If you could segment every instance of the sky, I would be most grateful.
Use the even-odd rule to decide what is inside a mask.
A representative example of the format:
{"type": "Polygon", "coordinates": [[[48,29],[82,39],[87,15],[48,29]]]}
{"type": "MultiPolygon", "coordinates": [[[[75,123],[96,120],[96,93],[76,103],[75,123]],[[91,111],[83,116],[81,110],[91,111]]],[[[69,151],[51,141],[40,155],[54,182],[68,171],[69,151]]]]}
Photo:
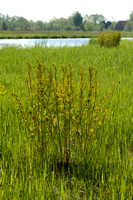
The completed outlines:
{"type": "Polygon", "coordinates": [[[106,20],[116,21],[129,19],[130,14],[133,10],[133,0],[125,0],[127,1],[121,0],[71,0],[1,0],[0,5],[0,13],[6,15],[8,14],[10,17],[15,16],[22,16],[27,19],[35,21],[40,20],[44,22],[48,22],[54,18],[60,18],[62,17],[67,18],[77,11],[84,17],[86,14],[89,16],[93,14],[100,14],[104,16],[106,20]]]}

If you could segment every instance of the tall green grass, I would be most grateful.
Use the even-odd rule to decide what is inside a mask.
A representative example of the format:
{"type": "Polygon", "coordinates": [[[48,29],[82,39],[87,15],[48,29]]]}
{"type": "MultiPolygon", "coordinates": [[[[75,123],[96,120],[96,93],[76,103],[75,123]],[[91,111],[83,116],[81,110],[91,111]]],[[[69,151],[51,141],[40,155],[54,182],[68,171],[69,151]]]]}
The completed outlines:
{"type": "MultiPolygon", "coordinates": [[[[132,88],[133,82],[133,42],[122,41],[119,47],[109,49],[95,45],[90,45],[79,47],[71,47],[49,48],[38,47],[25,49],[12,47],[10,48],[4,48],[0,50],[0,85],[4,86],[6,93],[1,92],[0,97],[0,199],[32,199],[100,199],[115,200],[128,199],[132,200],[133,188],[132,184],[133,178],[132,174],[133,150],[133,139],[132,135],[133,125],[133,92],[132,88]],[[70,63],[73,70],[73,78],[75,83],[79,82],[80,75],[79,71],[82,66],[85,74],[84,78],[87,82],[87,70],[90,65],[97,69],[98,85],[98,90],[97,99],[105,99],[113,91],[115,91],[111,99],[110,105],[106,113],[103,123],[95,134],[97,136],[89,142],[88,152],[88,156],[85,161],[76,157],[72,157],[74,161],[69,170],[62,169],[60,165],[55,163],[53,158],[49,156],[46,159],[40,152],[34,142],[34,137],[29,134],[15,101],[13,101],[12,93],[17,94],[28,111],[28,93],[25,81],[28,73],[27,68],[27,63],[30,63],[31,73],[34,74],[38,60],[43,62],[49,68],[55,64],[58,68],[57,78],[60,78],[61,68],[62,64],[68,67],[70,63]],[[115,88],[118,82],[120,87],[115,88]]],[[[52,154],[52,145],[49,151],[49,155],[52,154]]],[[[78,150],[80,154],[80,146],[78,150]]]]}

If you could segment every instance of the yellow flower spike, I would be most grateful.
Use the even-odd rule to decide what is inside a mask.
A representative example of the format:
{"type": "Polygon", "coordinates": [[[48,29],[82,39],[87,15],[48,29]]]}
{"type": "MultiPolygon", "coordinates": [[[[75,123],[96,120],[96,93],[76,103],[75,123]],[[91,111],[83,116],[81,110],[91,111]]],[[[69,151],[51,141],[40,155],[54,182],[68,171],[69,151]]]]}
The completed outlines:
{"type": "Polygon", "coordinates": [[[109,98],[106,96],[103,97],[107,100],[109,98]]]}
{"type": "Polygon", "coordinates": [[[94,130],[95,129],[90,129],[91,134],[94,130]]]}
{"type": "Polygon", "coordinates": [[[98,123],[98,125],[102,126],[100,125],[102,125],[101,119],[98,123]]]}
{"type": "Polygon", "coordinates": [[[100,111],[101,109],[102,108],[96,107],[96,110],[100,111]]]}
{"type": "Polygon", "coordinates": [[[61,105],[58,107],[63,108],[64,108],[64,105],[61,105]]]}
{"type": "Polygon", "coordinates": [[[72,119],[75,120],[76,120],[75,116],[72,116],[72,119]]]}
{"type": "Polygon", "coordinates": [[[35,135],[33,134],[35,133],[31,133],[31,136],[35,135]]]}
{"type": "Polygon", "coordinates": [[[103,112],[108,113],[108,109],[104,109],[106,110],[103,112]]]}
{"type": "Polygon", "coordinates": [[[4,86],[2,84],[0,87],[0,90],[3,90],[4,88],[4,86]]]}
{"type": "Polygon", "coordinates": [[[112,94],[112,92],[109,88],[108,93],[111,94],[112,94]]]}
{"type": "Polygon", "coordinates": [[[55,117],[53,120],[54,127],[56,124],[57,119],[55,117]]]}
{"type": "Polygon", "coordinates": [[[94,113],[92,113],[92,117],[95,118],[96,116],[96,114],[94,113]]]}
{"type": "Polygon", "coordinates": [[[58,100],[58,101],[62,101],[64,99],[60,97],[58,100]]]}
{"type": "Polygon", "coordinates": [[[0,94],[4,94],[8,91],[6,91],[4,86],[2,85],[0,85],[0,94]]]}
{"type": "Polygon", "coordinates": [[[19,105],[17,104],[16,103],[15,107],[19,108],[19,105]]]}

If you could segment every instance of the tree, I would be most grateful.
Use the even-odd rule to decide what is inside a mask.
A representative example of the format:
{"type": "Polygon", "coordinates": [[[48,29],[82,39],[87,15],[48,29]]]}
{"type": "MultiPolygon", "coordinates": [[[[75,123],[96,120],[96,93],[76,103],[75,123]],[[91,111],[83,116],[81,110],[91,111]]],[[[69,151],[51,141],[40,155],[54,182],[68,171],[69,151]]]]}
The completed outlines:
{"type": "Polygon", "coordinates": [[[128,20],[125,26],[124,30],[127,31],[133,31],[133,21],[132,20],[128,20]]]}
{"type": "Polygon", "coordinates": [[[51,20],[51,22],[53,25],[53,29],[56,30],[64,30],[68,25],[68,20],[65,18],[53,18],[55,19],[51,20]]]}
{"type": "Polygon", "coordinates": [[[43,29],[44,31],[44,23],[40,20],[39,19],[36,23],[37,25],[37,29],[42,31],[43,29]]]}
{"type": "Polygon", "coordinates": [[[74,13],[72,17],[74,25],[77,27],[81,25],[83,18],[79,12],[78,11],[74,13]]]}
{"type": "Polygon", "coordinates": [[[30,30],[30,25],[28,20],[23,17],[18,17],[17,24],[17,29],[20,30],[30,30]]]}
{"type": "Polygon", "coordinates": [[[92,31],[93,29],[93,24],[89,22],[84,22],[85,31],[92,31]]]}
{"type": "Polygon", "coordinates": [[[74,26],[75,27],[73,20],[73,16],[69,16],[68,19],[68,26],[71,27],[72,30],[74,26]]]}
{"type": "Polygon", "coordinates": [[[110,22],[112,21],[108,21],[106,22],[105,23],[105,29],[108,29],[112,23],[110,22]]]}
{"type": "Polygon", "coordinates": [[[96,29],[100,31],[103,31],[105,29],[105,25],[104,21],[100,21],[97,25],[96,27],[98,27],[96,29]]]}
{"type": "Polygon", "coordinates": [[[102,22],[100,21],[105,21],[105,17],[102,15],[94,14],[90,16],[89,17],[89,21],[93,23],[94,27],[96,27],[97,23],[102,22]]]}
{"type": "Polygon", "coordinates": [[[31,30],[37,30],[37,23],[32,20],[29,21],[30,29],[31,30]]]}
{"type": "Polygon", "coordinates": [[[130,15],[130,20],[133,21],[133,10],[130,15]]]}
{"type": "Polygon", "coordinates": [[[84,22],[88,22],[89,20],[89,16],[86,14],[83,19],[84,22]]]}
{"type": "Polygon", "coordinates": [[[2,26],[2,30],[8,30],[8,26],[5,21],[4,23],[3,21],[2,26]]]}
{"type": "Polygon", "coordinates": [[[14,31],[16,28],[18,17],[14,16],[12,17],[11,18],[9,24],[9,30],[14,31]]]}
{"type": "Polygon", "coordinates": [[[111,22],[111,25],[109,26],[109,30],[115,30],[116,24],[118,23],[114,22],[111,22]]]}
{"type": "Polygon", "coordinates": [[[105,17],[102,15],[94,14],[89,16],[87,15],[84,16],[85,30],[88,30],[86,29],[91,30],[89,29],[94,30],[100,30],[101,31],[105,29],[105,17]]]}

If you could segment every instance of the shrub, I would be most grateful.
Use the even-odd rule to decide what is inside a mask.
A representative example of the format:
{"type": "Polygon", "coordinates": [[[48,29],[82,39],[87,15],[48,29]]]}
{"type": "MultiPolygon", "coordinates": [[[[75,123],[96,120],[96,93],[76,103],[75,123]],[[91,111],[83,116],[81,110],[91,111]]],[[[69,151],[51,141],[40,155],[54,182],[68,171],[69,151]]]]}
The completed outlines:
{"type": "Polygon", "coordinates": [[[104,46],[109,48],[111,47],[115,47],[119,45],[120,44],[121,34],[119,31],[109,31],[107,32],[103,32],[98,35],[98,43],[100,46],[104,46]]]}

